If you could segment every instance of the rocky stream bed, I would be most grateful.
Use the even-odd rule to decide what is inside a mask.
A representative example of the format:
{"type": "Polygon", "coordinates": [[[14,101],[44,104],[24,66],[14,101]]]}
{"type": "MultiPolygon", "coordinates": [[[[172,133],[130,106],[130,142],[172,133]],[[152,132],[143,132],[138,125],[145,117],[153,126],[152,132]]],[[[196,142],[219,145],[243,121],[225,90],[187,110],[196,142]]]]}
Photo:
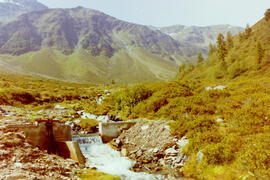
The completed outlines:
{"type": "MultiPolygon", "coordinates": [[[[185,137],[179,140],[170,135],[169,127],[165,121],[156,121],[138,120],[137,124],[127,130],[123,130],[122,134],[108,144],[102,144],[100,140],[88,141],[91,143],[80,143],[81,149],[87,160],[86,166],[79,165],[78,163],[70,159],[64,159],[55,155],[49,155],[46,151],[42,151],[31,145],[27,142],[23,133],[18,130],[17,125],[27,125],[31,124],[31,118],[38,115],[46,117],[46,115],[57,117],[60,120],[64,118],[73,118],[81,115],[83,118],[94,117],[94,115],[83,112],[77,112],[60,106],[56,106],[52,109],[39,110],[38,112],[7,106],[1,106],[0,137],[0,179],[78,179],[75,175],[74,169],[82,169],[90,167],[102,172],[120,176],[123,179],[137,179],[135,180],[146,179],[152,180],[159,179],[177,179],[181,178],[181,168],[184,164],[187,157],[182,154],[182,147],[189,142],[185,137]]],[[[82,131],[76,124],[76,122],[70,122],[65,124],[72,126],[73,130],[82,131]]],[[[96,116],[95,118],[103,121],[107,121],[111,118],[105,116],[101,117],[96,116]]]]}

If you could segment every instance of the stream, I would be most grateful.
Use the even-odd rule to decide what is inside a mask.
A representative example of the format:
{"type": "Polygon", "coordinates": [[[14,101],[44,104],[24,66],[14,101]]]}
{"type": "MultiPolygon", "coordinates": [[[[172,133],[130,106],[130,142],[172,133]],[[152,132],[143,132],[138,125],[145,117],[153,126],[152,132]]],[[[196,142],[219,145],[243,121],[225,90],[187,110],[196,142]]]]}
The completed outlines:
{"type": "Polygon", "coordinates": [[[165,179],[164,176],[160,175],[148,174],[144,172],[132,172],[134,171],[130,170],[131,168],[135,163],[135,161],[133,161],[126,157],[122,157],[119,152],[113,149],[107,144],[103,144],[102,141],[100,137],[96,135],[88,135],[90,136],[74,137],[73,136],[73,141],[77,141],[79,143],[81,150],[83,154],[87,159],[87,164],[88,166],[97,168],[98,171],[106,173],[113,175],[116,175],[121,177],[121,179],[128,180],[160,180],[165,179]]]}

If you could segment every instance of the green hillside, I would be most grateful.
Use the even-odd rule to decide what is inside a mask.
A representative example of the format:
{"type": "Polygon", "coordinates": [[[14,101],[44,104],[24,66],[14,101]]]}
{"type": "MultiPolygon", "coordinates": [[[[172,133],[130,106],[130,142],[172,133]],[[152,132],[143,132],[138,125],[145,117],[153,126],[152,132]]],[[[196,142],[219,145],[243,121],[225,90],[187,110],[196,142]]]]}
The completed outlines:
{"type": "Polygon", "coordinates": [[[187,59],[181,49],[181,45],[169,36],[159,31],[152,30],[146,26],[139,25],[121,21],[97,11],[79,7],[72,9],[50,9],[28,13],[21,16],[16,20],[6,24],[0,27],[0,61],[18,68],[18,67],[27,72],[36,73],[54,78],[71,81],[98,83],[109,83],[113,80],[117,83],[131,83],[142,82],[163,81],[173,78],[177,72],[177,66],[187,59]]]}
{"type": "Polygon", "coordinates": [[[63,80],[84,82],[101,83],[109,83],[113,80],[117,83],[124,84],[140,82],[162,81],[170,79],[176,75],[177,69],[177,65],[169,60],[153,54],[140,48],[134,48],[133,54],[129,54],[125,50],[121,50],[114,54],[111,58],[107,58],[104,56],[99,56],[95,57],[90,55],[85,49],[78,50],[70,55],[65,55],[58,51],[46,48],[40,51],[27,53],[19,56],[2,55],[0,61],[4,62],[14,67],[22,68],[26,72],[31,72],[63,80]]]}
{"type": "Polygon", "coordinates": [[[225,25],[221,24],[220,25],[206,26],[191,26],[177,25],[159,28],[161,31],[169,35],[174,39],[178,41],[181,44],[185,44],[187,48],[183,47],[183,51],[188,55],[193,56],[200,52],[205,56],[207,55],[209,49],[208,47],[210,43],[214,43],[219,33],[223,33],[224,37],[229,30],[233,36],[244,30],[242,27],[233,26],[224,24],[225,25]]]}
{"type": "MultiPolygon", "coordinates": [[[[189,157],[187,163],[181,170],[184,176],[199,179],[270,179],[270,153],[269,149],[270,143],[270,93],[269,89],[270,81],[269,49],[270,45],[270,20],[264,18],[251,28],[247,27],[245,32],[226,40],[220,35],[218,39],[217,48],[212,48],[207,59],[195,66],[191,64],[185,64],[180,67],[177,78],[173,82],[145,84],[129,87],[115,93],[110,97],[105,99],[102,105],[89,106],[87,102],[79,102],[80,107],[84,107],[86,111],[98,114],[120,114],[123,119],[149,118],[154,120],[161,119],[170,120],[171,133],[181,138],[185,135],[189,140],[189,144],[184,147],[183,153],[189,157]]],[[[270,18],[270,11],[265,15],[270,18]]]]}

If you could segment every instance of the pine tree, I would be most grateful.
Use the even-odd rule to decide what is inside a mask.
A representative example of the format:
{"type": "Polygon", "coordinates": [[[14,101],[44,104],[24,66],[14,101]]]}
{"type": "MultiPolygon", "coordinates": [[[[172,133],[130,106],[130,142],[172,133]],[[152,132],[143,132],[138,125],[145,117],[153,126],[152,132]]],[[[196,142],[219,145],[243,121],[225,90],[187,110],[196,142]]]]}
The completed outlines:
{"type": "Polygon", "coordinates": [[[203,60],[202,53],[200,51],[197,56],[197,65],[198,65],[203,62],[204,58],[203,60]]]}
{"type": "Polygon", "coordinates": [[[216,46],[211,43],[209,45],[209,49],[208,56],[210,56],[215,52],[216,52],[217,49],[216,46]]]}
{"type": "Polygon", "coordinates": [[[232,49],[234,46],[231,32],[229,31],[228,30],[226,37],[226,46],[228,50],[232,49]]]}
{"type": "Polygon", "coordinates": [[[256,59],[257,65],[260,65],[262,62],[264,55],[264,49],[263,49],[261,44],[259,40],[256,46],[256,59]]]}
{"type": "Polygon", "coordinates": [[[270,19],[270,7],[269,10],[268,8],[264,14],[265,18],[266,21],[269,21],[270,19]]]}
{"type": "Polygon", "coordinates": [[[220,61],[224,61],[227,54],[226,43],[224,39],[223,33],[222,35],[221,32],[218,36],[217,40],[217,44],[218,50],[217,48],[218,56],[218,57],[220,61]]]}
{"type": "Polygon", "coordinates": [[[252,30],[249,25],[250,24],[247,24],[245,30],[245,36],[247,40],[250,36],[252,32],[252,30]]]}

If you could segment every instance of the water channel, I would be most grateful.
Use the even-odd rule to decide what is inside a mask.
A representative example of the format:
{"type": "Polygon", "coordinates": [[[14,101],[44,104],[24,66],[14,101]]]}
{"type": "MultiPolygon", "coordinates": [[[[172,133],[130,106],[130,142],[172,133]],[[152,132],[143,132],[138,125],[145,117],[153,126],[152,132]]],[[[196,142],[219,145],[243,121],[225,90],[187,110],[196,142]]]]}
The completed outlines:
{"type": "Polygon", "coordinates": [[[113,149],[107,144],[103,144],[101,138],[96,134],[92,134],[94,135],[75,136],[71,139],[78,142],[80,146],[81,150],[83,154],[87,159],[87,164],[88,166],[97,168],[98,171],[106,173],[113,175],[116,175],[121,177],[121,179],[128,180],[163,180],[164,176],[160,175],[156,175],[150,174],[143,172],[133,172],[131,169],[135,162],[126,157],[122,157],[119,152],[113,149]]]}

